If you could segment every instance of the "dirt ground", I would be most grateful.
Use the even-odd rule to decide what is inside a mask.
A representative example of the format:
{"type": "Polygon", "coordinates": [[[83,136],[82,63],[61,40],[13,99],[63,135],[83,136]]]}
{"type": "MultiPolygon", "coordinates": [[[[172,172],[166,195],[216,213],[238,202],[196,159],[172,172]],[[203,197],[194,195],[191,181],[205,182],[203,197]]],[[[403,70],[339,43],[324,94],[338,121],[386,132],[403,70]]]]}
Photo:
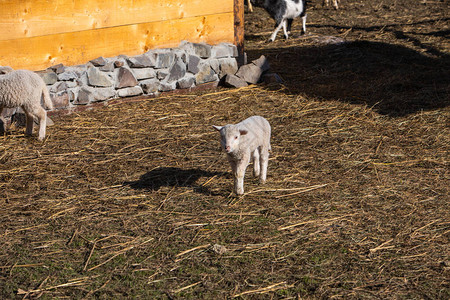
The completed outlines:
{"type": "MultiPolygon", "coordinates": [[[[321,1],[309,2],[307,35],[284,40],[280,33],[275,43],[265,43],[275,23],[260,8],[246,15],[246,51],[250,60],[266,55],[272,69],[286,81],[283,85],[259,85],[238,89],[225,89],[162,97],[108,106],[95,110],[55,118],[44,143],[23,136],[24,128],[13,128],[0,142],[0,298],[122,299],[127,298],[156,299],[322,299],[341,298],[450,299],[450,251],[449,162],[450,140],[449,79],[449,1],[383,0],[377,2],[341,0],[339,10],[323,7],[321,1]],[[245,184],[246,194],[239,198],[232,195],[232,177],[218,141],[218,134],[210,126],[236,122],[255,114],[265,116],[272,125],[272,148],[267,185],[259,185],[248,170],[245,184]]],[[[298,20],[293,29],[294,36],[300,32],[298,20]]]]}

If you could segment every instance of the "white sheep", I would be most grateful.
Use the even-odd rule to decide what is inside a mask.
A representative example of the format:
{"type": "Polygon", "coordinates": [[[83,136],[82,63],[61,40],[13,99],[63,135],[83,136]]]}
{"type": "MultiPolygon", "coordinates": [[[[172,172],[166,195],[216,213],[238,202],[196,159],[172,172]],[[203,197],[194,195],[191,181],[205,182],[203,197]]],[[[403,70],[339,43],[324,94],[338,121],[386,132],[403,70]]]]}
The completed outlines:
{"type": "MultiPolygon", "coordinates": [[[[10,108],[21,107],[24,111],[27,117],[26,120],[26,135],[31,135],[33,130],[34,116],[39,120],[39,132],[38,139],[42,141],[45,137],[46,129],[46,112],[41,105],[41,98],[43,97],[44,103],[47,109],[53,109],[53,105],[45,83],[41,77],[32,71],[24,70],[17,70],[0,76],[0,115],[1,115],[3,108],[10,108]]],[[[3,127],[5,127],[4,122],[3,127]]]]}
{"type": "Polygon", "coordinates": [[[259,177],[260,183],[265,183],[266,179],[269,156],[269,152],[271,149],[270,141],[271,129],[269,122],[264,118],[260,116],[252,116],[237,124],[230,124],[223,126],[213,126],[213,128],[220,132],[221,138],[221,143],[222,147],[227,154],[227,158],[231,166],[234,179],[234,192],[238,195],[244,194],[244,178],[246,169],[252,159],[254,166],[253,173],[255,177],[259,177]]]}

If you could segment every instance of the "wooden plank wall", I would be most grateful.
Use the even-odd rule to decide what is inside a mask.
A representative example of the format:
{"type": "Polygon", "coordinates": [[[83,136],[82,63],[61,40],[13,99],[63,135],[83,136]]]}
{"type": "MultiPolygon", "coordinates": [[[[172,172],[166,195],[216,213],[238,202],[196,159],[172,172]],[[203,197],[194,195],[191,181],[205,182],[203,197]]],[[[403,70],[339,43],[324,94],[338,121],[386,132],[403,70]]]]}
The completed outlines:
{"type": "Polygon", "coordinates": [[[235,42],[235,13],[234,8],[236,1],[243,5],[243,0],[19,0],[0,0],[0,65],[9,66],[15,69],[41,70],[59,63],[70,65],[81,64],[100,56],[109,57],[121,54],[134,55],[144,53],[150,49],[176,47],[182,39],[194,42],[205,42],[209,44],[217,44],[221,42],[235,42]]]}

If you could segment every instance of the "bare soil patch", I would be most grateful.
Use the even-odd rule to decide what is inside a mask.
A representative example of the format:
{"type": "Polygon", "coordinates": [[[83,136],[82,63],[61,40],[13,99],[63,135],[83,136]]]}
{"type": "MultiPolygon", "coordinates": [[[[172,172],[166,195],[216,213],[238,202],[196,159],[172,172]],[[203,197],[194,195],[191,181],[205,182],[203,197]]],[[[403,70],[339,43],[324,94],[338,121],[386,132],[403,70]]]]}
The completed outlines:
{"type": "MultiPolygon", "coordinates": [[[[258,86],[165,96],[133,103],[119,104],[56,118],[44,143],[23,136],[23,129],[12,129],[0,142],[0,298],[105,298],[220,299],[381,298],[446,299],[450,298],[449,193],[450,112],[448,105],[449,78],[448,1],[389,0],[380,2],[343,0],[339,11],[322,7],[320,2],[312,1],[309,13],[309,35],[284,41],[281,36],[272,44],[264,43],[274,24],[261,9],[246,15],[246,49],[250,60],[266,54],[274,71],[283,77],[286,85],[258,86]],[[220,149],[217,133],[210,127],[238,121],[255,114],[265,116],[273,127],[272,148],[267,185],[260,186],[248,170],[245,184],[246,194],[240,197],[231,196],[232,180],[226,160],[220,149]]],[[[293,31],[301,31],[296,23],[293,31]]]]}

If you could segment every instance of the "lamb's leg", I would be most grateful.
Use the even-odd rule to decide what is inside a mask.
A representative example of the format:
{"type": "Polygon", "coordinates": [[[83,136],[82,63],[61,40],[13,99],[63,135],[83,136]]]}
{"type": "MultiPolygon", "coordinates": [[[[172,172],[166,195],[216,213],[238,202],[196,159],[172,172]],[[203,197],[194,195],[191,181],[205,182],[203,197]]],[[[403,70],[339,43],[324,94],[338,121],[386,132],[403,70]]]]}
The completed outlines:
{"type": "Polygon", "coordinates": [[[23,111],[25,112],[26,118],[26,128],[25,135],[27,136],[31,136],[32,134],[34,122],[34,118],[32,113],[27,109],[24,107],[22,107],[23,111]]]}
{"type": "Polygon", "coordinates": [[[39,121],[39,131],[38,138],[41,142],[45,137],[46,133],[46,116],[47,114],[45,110],[41,107],[39,107],[36,113],[36,115],[39,121]]]}
{"type": "Polygon", "coordinates": [[[284,26],[284,20],[280,20],[282,21],[279,23],[274,31],[271,36],[269,40],[269,42],[271,42],[275,41],[276,37],[276,36],[281,28],[284,26]]]}
{"type": "Polygon", "coordinates": [[[263,184],[266,182],[267,172],[269,157],[269,153],[267,148],[262,148],[261,150],[260,157],[261,171],[259,179],[260,183],[263,184]]]}
{"type": "Polygon", "coordinates": [[[257,177],[260,175],[260,159],[259,150],[257,149],[252,153],[253,161],[253,174],[256,178],[257,177]]]}
{"type": "Polygon", "coordinates": [[[241,195],[244,194],[244,180],[245,172],[250,160],[250,155],[245,155],[242,159],[237,162],[236,171],[236,175],[234,181],[234,190],[237,195],[241,195]]]}
{"type": "Polygon", "coordinates": [[[0,134],[2,134],[6,133],[6,121],[4,117],[2,115],[3,108],[4,107],[0,106],[0,134]]]}
{"type": "Polygon", "coordinates": [[[283,22],[283,32],[286,40],[288,40],[289,36],[288,31],[288,21],[286,18],[283,22]]]}
{"type": "Polygon", "coordinates": [[[302,28],[301,33],[302,35],[306,33],[306,21],[307,15],[305,12],[305,15],[301,17],[302,19],[302,28]]]}

